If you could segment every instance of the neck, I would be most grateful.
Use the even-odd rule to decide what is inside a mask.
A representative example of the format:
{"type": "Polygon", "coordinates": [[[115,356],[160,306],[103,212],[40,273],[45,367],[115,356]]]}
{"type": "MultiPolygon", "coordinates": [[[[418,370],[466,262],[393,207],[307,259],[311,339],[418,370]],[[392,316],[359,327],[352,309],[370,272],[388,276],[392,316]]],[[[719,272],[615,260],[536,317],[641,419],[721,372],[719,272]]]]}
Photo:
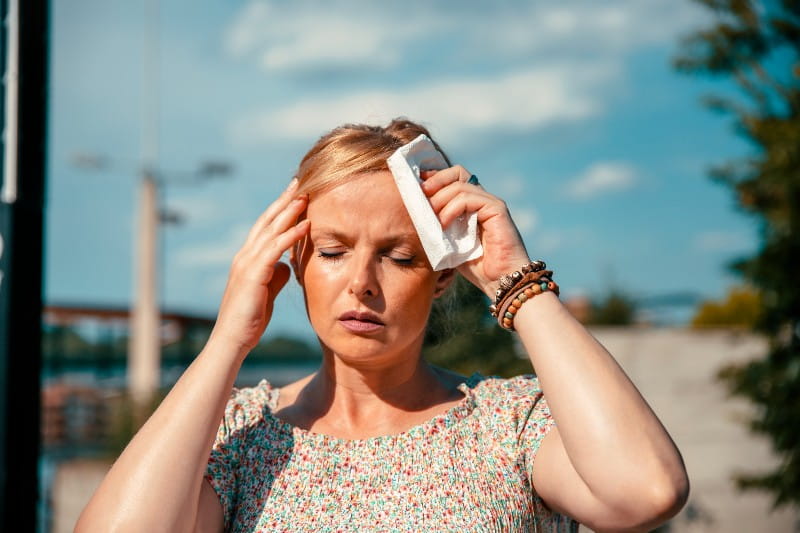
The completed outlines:
{"type": "Polygon", "coordinates": [[[354,365],[338,355],[326,351],[321,369],[307,385],[306,397],[318,406],[326,406],[323,410],[325,415],[337,421],[338,425],[347,428],[366,428],[392,422],[403,416],[413,412],[428,409],[435,404],[441,402],[451,394],[436,371],[423,361],[418,350],[415,357],[401,357],[380,366],[370,365],[354,365]]]}

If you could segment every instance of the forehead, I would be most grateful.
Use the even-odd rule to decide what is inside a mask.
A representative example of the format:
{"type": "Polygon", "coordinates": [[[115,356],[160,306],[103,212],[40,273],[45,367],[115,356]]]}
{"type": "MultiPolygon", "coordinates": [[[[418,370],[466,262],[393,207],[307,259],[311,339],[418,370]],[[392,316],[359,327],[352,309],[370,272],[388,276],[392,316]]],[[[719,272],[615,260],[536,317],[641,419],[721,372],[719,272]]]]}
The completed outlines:
{"type": "Polygon", "coordinates": [[[404,232],[414,233],[414,228],[395,183],[389,171],[361,174],[329,190],[313,196],[308,204],[307,217],[311,223],[312,235],[315,228],[338,229],[350,229],[367,228],[379,231],[404,232]]]}

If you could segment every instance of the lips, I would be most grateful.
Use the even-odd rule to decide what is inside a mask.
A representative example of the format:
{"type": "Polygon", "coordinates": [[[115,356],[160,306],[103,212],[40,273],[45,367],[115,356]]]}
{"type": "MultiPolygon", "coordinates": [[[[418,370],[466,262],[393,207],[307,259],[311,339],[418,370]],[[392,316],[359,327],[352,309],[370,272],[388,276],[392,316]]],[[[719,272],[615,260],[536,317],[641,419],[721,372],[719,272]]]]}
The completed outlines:
{"type": "Polygon", "coordinates": [[[347,329],[354,332],[364,333],[376,331],[386,326],[374,313],[353,311],[348,311],[338,318],[340,324],[347,329]]]}

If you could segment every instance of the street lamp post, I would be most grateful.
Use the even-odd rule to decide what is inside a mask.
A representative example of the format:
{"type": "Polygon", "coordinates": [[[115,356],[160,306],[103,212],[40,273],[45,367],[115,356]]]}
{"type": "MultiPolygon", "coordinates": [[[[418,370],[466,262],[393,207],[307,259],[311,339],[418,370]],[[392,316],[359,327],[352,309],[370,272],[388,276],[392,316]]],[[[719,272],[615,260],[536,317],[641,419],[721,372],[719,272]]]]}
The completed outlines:
{"type": "Polygon", "coordinates": [[[158,280],[157,263],[159,210],[157,181],[152,169],[145,168],[141,180],[136,245],[136,250],[133,256],[134,268],[133,299],[130,320],[127,383],[130,396],[137,406],[143,406],[151,400],[160,383],[160,313],[158,305],[158,280]]]}
{"type": "MultiPolygon", "coordinates": [[[[146,33],[142,83],[143,109],[141,171],[136,242],[133,255],[133,294],[130,318],[127,382],[129,394],[140,413],[153,398],[160,384],[160,372],[161,360],[160,313],[158,301],[158,227],[161,217],[159,197],[159,188],[167,183],[158,166],[160,105],[159,107],[159,72],[160,34],[159,30],[160,0],[147,0],[145,6],[146,33]]],[[[206,161],[191,176],[193,181],[231,174],[232,167],[228,162],[206,161]]],[[[98,170],[106,166],[107,160],[102,157],[80,155],[73,159],[74,163],[85,168],[98,170]]]]}
{"type": "MultiPolygon", "coordinates": [[[[234,170],[229,162],[217,160],[205,160],[192,172],[161,172],[150,166],[143,167],[139,181],[138,213],[132,258],[134,278],[129,328],[127,382],[128,392],[138,409],[145,409],[153,398],[160,384],[161,349],[159,296],[158,292],[159,280],[158,256],[159,244],[159,225],[179,220],[180,216],[173,213],[164,216],[160,199],[163,188],[168,184],[189,185],[232,174],[234,170]]],[[[90,171],[104,171],[113,163],[102,155],[82,153],[73,155],[72,160],[73,165],[90,171]]]]}
{"type": "Polygon", "coordinates": [[[144,406],[151,401],[160,384],[161,343],[160,328],[158,251],[159,247],[159,225],[171,222],[160,204],[162,188],[171,183],[189,184],[229,175],[234,169],[228,162],[208,160],[202,163],[196,171],[186,176],[175,175],[173,179],[157,175],[153,168],[144,167],[140,184],[140,192],[136,250],[133,257],[135,278],[130,328],[128,371],[127,375],[129,394],[137,405],[144,406]]]}

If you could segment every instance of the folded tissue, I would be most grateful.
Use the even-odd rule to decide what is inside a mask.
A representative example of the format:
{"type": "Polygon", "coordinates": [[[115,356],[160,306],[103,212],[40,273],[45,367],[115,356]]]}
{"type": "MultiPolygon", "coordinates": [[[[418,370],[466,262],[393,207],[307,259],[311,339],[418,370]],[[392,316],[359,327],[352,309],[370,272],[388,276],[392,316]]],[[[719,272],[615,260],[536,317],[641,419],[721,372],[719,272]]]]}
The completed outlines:
{"type": "Polygon", "coordinates": [[[433,269],[437,271],[449,268],[454,268],[467,261],[480,257],[483,252],[477,229],[477,214],[473,213],[461,215],[444,231],[427,198],[421,188],[420,172],[424,170],[440,170],[448,167],[447,163],[442,155],[426,135],[422,134],[414,140],[398,149],[387,159],[387,163],[396,183],[403,201],[418,234],[425,252],[433,269]]]}

